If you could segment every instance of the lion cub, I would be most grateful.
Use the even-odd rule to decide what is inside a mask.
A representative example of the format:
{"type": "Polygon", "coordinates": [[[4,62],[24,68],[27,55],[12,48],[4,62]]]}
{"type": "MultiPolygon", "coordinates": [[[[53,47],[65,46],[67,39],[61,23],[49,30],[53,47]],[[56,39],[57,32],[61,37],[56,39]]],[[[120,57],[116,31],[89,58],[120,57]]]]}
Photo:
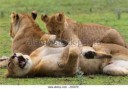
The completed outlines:
{"type": "Polygon", "coordinates": [[[124,40],[120,34],[120,33],[110,27],[108,27],[96,24],[82,24],[75,21],[67,17],[62,13],[57,13],[57,14],[50,16],[46,15],[42,15],[41,18],[44,23],[45,23],[48,30],[50,34],[54,34],[57,35],[58,40],[59,39],[67,40],[68,42],[71,41],[74,43],[74,41],[78,43],[78,45],[81,40],[82,44],[89,46],[92,46],[92,44],[97,42],[108,43],[112,43],[120,45],[126,47],[125,41],[124,40]]]}
{"type": "Polygon", "coordinates": [[[13,38],[12,43],[12,49],[13,53],[15,53],[19,52],[24,54],[28,54],[28,55],[33,51],[39,47],[41,47],[43,45],[40,40],[40,39],[44,33],[36,23],[34,20],[35,20],[37,16],[36,12],[32,12],[31,15],[26,14],[22,14],[14,13],[14,11],[11,15],[11,21],[10,36],[13,38]]]}

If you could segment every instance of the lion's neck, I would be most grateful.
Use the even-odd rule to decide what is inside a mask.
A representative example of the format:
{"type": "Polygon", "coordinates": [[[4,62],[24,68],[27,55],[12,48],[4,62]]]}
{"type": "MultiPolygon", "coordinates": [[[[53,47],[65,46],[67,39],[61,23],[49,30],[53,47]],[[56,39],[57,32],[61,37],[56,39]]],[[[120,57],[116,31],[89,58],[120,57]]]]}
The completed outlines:
{"type": "Polygon", "coordinates": [[[34,34],[40,38],[46,33],[42,31],[40,27],[36,24],[34,26],[34,34]]]}
{"type": "Polygon", "coordinates": [[[40,52],[43,48],[42,46],[40,49],[39,47],[36,51],[32,52],[30,56],[32,64],[31,69],[28,73],[27,76],[31,77],[32,75],[32,77],[36,76],[36,75],[38,72],[37,68],[40,62],[41,62],[42,56],[40,53],[40,52]]]}
{"type": "Polygon", "coordinates": [[[75,21],[68,18],[65,20],[65,27],[63,28],[73,30],[76,28],[77,28],[78,23],[75,21]]]}
{"type": "Polygon", "coordinates": [[[66,19],[65,22],[64,27],[64,31],[62,35],[62,36],[61,40],[62,39],[69,41],[73,40],[74,38],[78,40],[76,34],[75,36],[74,29],[78,28],[77,27],[77,25],[75,21],[68,19],[66,19]]]}
{"type": "Polygon", "coordinates": [[[24,34],[25,33],[26,25],[25,25],[21,27],[16,27],[15,30],[16,31],[15,36],[13,39],[14,40],[17,38],[19,38],[19,36],[24,34]]]}
{"type": "Polygon", "coordinates": [[[38,38],[42,38],[40,37],[45,33],[43,32],[42,31],[39,27],[40,26],[35,25],[36,26],[31,25],[33,26],[29,26],[25,25],[23,26],[19,29],[18,30],[14,38],[14,41],[16,38],[16,40],[20,38],[21,38],[21,35],[23,39],[25,37],[30,37],[32,34],[32,37],[38,38]],[[30,34],[31,35],[26,35],[26,34],[30,34]]]}
{"type": "Polygon", "coordinates": [[[34,26],[28,27],[26,25],[22,27],[19,29],[19,30],[16,34],[13,40],[12,47],[13,45],[13,52],[20,52],[26,54],[30,54],[31,52],[39,47],[41,47],[43,45],[40,40],[41,36],[45,33],[43,32],[42,32],[40,28],[35,26],[34,28],[34,26]]]}

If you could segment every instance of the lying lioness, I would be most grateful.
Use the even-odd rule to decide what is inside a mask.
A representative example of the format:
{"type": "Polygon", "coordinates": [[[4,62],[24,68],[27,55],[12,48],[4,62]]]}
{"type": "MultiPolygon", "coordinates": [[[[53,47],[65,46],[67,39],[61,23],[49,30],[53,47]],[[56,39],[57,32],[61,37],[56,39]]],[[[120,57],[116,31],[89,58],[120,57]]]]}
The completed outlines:
{"type": "Polygon", "coordinates": [[[71,76],[75,74],[78,66],[78,58],[79,54],[80,54],[78,49],[77,48],[72,46],[72,47],[62,45],[62,47],[59,46],[59,48],[55,47],[50,47],[46,45],[44,46],[39,48],[30,54],[30,56],[21,54],[22,53],[17,53],[11,56],[9,60],[8,66],[8,70],[7,77],[24,77],[29,76],[27,77],[40,76],[71,76]]]}
{"type": "MultiPolygon", "coordinates": [[[[39,48],[30,54],[30,56],[21,54],[22,53],[17,53],[11,56],[9,60],[8,67],[8,72],[6,76],[9,77],[25,77],[44,76],[72,76],[76,74],[79,69],[85,74],[90,74],[101,73],[113,75],[127,75],[128,73],[128,69],[127,71],[128,65],[128,59],[127,54],[126,57],[122,56],[121,58],[111,53],[107,54],[106,52],[102,51],[96,51],[91,47],[86,46],[82,48],[82,54],[81,54],[79,49],[77,46],[73,45],[65,45],[66,42],[60,42],[59,47],[55,46],[56,42],[55,43],[51,43],[53,44],[52,47],[47,44],[44,46],[39,48]],[[120,59],[123,58],[125,59],[120,59]]],[[[127,49],[118,45],[117,44],[118,50],[122,50],[127,51],[127,49]]],[[[115,53],[121,55],[125,55],[122,51],[115,51],[115,53]]],[[[112,49],[110,48],[110,50],[114,50],[112,49]]],[[[114,45],[112,45],[112,46],[116,46],[114,45]]],[[[100,45],[102,45],[101,43],[100,45]]],[[[111,43],[110,45],[111,47],[111,43]]],[[[108,48],[109,50],[109,47],[108,48]]]]}
{"type": "Polygon", "coordinates": [[[21,14],[15,13],[13,12],[11,15],[11,21],[10,36],[11,36],[13,40],[12,41],[12,49],[13,53],[19,52],[25,54],[29,55],[31,52],[40,47],[43,45],[40,40],[40,39],[44,33],[36,23],[34,20],[36,19],[37,15],[37,13],[36,12],[32,12],[31,15],[27,14],[23,14],[19,13],[21,14]]]}
{"type": "MultiPolygon", "coordinates": [[[[88,46],[92,46],[93,43],[101,42],[104,43],[112,43],[117,44],[122,46],[127,47],[127,45],[122,37],[119,32],[116,31],[118,30],[113,29],[113,28],[97,24],[82,24],[75,21],[66,16],[64,15],[66,14],[61,13],[57,13],[53,15],[52,16],[44,15],[41,16],[42,21],[44,22],[50,34],[54,34],[56,35],[58,39],[62,39],[67,41],[69,42],[71,41],[73,43],[79,44],[79,42],[82,42],[82,44],[88,46]]],[[[81,43],[80,44],[81,46],[81,43]]]]}

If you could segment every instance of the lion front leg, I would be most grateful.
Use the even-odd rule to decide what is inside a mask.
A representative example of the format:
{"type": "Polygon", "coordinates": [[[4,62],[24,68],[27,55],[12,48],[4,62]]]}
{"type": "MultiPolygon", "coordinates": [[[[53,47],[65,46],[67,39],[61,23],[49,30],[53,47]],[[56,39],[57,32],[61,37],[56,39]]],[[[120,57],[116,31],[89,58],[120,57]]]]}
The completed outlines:
{"type": "Polygon", "coordinates": [[[64,68],[68,60],[69,54],[69,50],[70,46],[67,46],[64,50],[62,55],[61,56],[60,61],[59,59],[58,65],[60,68],[64,68]]]}
{"type": "Polygon", "coordinates": [[[69,54],[68,57],[67,62],[64,69],[65,73],[69,75],[69,76],[75,74],[78,68],[79,61],[80,49],[76,46],[70,46],[69,50],[69,54]]]}

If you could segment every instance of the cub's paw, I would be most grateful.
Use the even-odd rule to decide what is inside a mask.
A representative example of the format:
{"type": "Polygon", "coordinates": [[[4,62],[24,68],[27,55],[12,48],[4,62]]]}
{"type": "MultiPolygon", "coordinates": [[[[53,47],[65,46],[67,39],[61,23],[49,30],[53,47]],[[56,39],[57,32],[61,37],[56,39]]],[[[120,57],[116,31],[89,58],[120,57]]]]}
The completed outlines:
{"type": "Polygon", "coordinates": [[[40,40],[44,43],[46,44],[52,42],[54,42],[56,39],[56,35],[54,35],[44,34],[41,38],[40,40]]]}

